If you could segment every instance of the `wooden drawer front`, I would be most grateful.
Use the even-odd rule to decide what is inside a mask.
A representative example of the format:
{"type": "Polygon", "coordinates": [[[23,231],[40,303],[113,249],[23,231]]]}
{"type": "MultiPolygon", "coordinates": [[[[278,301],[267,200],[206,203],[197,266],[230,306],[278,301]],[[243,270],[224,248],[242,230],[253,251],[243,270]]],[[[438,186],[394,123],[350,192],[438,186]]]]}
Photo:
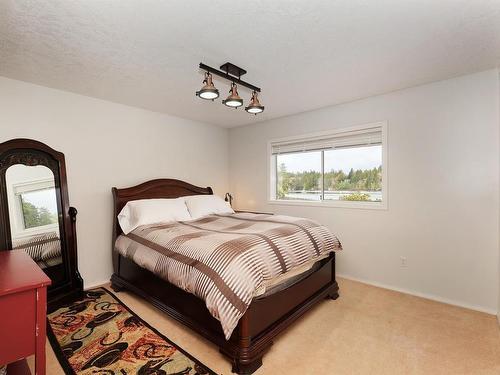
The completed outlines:
{"type": "Polygon", "coordinates": [[[36,310],[36,290],[29,290],[23,292],[6,295],[0,297],[0,364],[4,364],[12,362],[28,356],[35,352],[35,332],[36,310]]]}

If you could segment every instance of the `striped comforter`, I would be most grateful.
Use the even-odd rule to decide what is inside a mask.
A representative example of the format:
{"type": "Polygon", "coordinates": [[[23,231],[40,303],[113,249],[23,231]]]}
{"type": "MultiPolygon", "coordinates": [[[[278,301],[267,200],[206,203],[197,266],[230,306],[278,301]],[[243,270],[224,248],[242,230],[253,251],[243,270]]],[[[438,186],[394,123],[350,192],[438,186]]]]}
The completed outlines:
{"type": "Polygon", "coordinates": [[[226,339],[230,337],[239,320],[249,306],[256,291],[263,283],[277,277],[325,254],[341,249],[340,242],[327,228],[311,220],[287,216],[245,213],[238,213],[227,215],[212,215],[193,221],[161,223],[139,227],[127,235],[122,235],[117,238],[115,246],[116,251],[164,279],[204,300],[210,313],[221,322],[226,339]]]}
{"type": "Polygon", "coordinates": [[[21,249],[27,252],[33,260],[37,262],[43,268],[50,266],[52,261],[61,257],[61,242],[57,232],[49,232],[29,237],[13,240],[13,249],[21,249]]]}

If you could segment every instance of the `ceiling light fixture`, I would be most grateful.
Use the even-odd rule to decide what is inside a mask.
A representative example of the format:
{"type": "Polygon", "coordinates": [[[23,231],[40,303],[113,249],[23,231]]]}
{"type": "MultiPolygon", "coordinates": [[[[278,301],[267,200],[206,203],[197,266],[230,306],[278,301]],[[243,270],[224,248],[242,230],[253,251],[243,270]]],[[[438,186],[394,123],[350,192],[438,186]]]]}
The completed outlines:
{"type": "Polygon", "coordinates": [[[212,80],[212,76],[210,72],[207,71],[205,74],[205,78],[203,82],[204,86],[200,89],[202,90],[196,92],[196,95],[203,99],[210,100],[214,101],[213,100],[219,97],[219,92],[215,87],[212,80]]]}
{"type": "Polygon", "coordinates": [[[264,106],[261,105],[258,99],[258,95],[256,91],[253,91],[251,99],[249,106],[245,107],[245,110],[249,113],[251,113],[255,115],[264,111],[264,106]]]}
{"type": "Polygon", "coordinates": [[[201,90],[196,92],[196,95],[204,99],[213,100],[219,96],[219,92],[215,87],[212,80],[212,74],[219,76],[230,81],[231,85],[230,94],[222,103],[228,107],[237,108],[243,105],[243,100],[238,93],[238,85],[252,90],[252,97],[250,103],[245,109],[248,113],[258,114],[264,111],[264,106],[260,104],[257,95],[261,92],[260,88],[242,80],[241,81],[241,76],[247,73],[245,70],[231,63],[228,62],[220,66],[220,70],[211,67],[202,63],[199,64],[199,68],[205,71],[205,80],[203,81],[204,85],[201,90]]]}
{"type": "Polygon", "coordinates": [[[227,98],[227,99],[222,101],[223,104],[229,107],[237,108],[243,105],[243,100],[239,95],[237,90],[237,86],[233,81],[231,84],[231,88],[229,92],[230,94],[227,98]]]}

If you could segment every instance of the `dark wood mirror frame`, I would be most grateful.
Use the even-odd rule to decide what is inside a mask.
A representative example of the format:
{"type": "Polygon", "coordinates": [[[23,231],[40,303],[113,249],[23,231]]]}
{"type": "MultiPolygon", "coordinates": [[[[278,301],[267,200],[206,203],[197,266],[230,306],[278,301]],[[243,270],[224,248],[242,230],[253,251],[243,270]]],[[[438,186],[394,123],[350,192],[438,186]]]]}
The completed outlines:
{"type": "Polygon", "coordinates": [[[9,167],[16,164],[22,164],[28,166],[42,165],[53,171],[58,211],[62,261],[62,270],[65,276],[60,282],[53,282],[48,291],[48,305],[49,311],[57,307],[60,303],[76,297],[83,292],[83,281],[79,273],[77,265],[76,208],[69,206],[66,170],[64,154],[55,150],[41,142],[28,139],[13,139],[0,144],[0,251],[12,249],[12,245],[6,181],[6,172],[9,167]]]}

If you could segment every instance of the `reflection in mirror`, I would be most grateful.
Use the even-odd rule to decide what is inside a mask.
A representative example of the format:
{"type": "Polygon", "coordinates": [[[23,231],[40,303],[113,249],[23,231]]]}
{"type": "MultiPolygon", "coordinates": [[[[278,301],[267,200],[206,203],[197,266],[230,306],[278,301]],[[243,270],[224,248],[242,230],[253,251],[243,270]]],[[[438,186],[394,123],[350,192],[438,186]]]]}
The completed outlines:
{"type": "Polygon", "coordinates": [[[58,216],[58,208],[53,171],[44,166],[28,166],[16,163],[8,168],[5,175],[7,192],[12,248],[24,250],[44,269],[58,265],[62,263],[61,248],[58,216]]]}

